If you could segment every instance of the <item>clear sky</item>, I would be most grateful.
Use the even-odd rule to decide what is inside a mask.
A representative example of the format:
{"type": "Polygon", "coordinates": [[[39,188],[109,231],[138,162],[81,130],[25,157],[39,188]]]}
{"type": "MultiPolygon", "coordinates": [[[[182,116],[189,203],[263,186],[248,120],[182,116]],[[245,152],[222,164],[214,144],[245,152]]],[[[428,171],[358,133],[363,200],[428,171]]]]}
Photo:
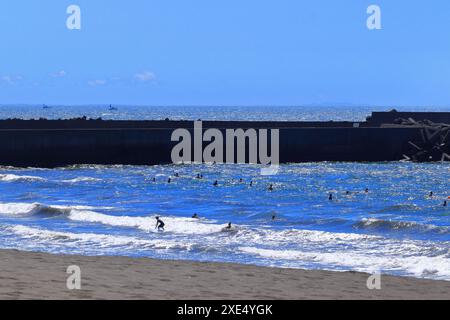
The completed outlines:
{"type": "Polygon", "coordinates": [[[196,105],[303,105],[307,104],[398,105],[450,105],[450,0],[419,1],[409,0],[341,0],[114,0],[13,0],[0,3],[0,104],[79,104],[196,105]],[[381,7],[382,30],[370,30],[366,27],[367,7],[375,3],[381,7]],[[81,30],[68,30],[66,26],[67,8],[71,3],[81,7],[81,30]]]}

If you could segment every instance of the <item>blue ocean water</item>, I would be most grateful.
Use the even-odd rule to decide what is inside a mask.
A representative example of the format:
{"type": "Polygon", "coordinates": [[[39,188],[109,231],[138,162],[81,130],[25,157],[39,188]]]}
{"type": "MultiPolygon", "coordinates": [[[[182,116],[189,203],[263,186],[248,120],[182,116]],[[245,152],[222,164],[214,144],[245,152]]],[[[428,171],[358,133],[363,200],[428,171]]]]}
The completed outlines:
{"type": "MultiPolygon", "coordinates": [[[[331,163],[282,164],[278,175],[261,176],[259,166],[219,164],[212,165],[118,166],[84,165],[53,169],[0,167],[0,248],[91,255],[110,255],[232,262],[271,266],[331,270],[382,271],[390,274],[450,280],[450,208],[442,205],[450,194],[450,164],[376,163],[331,163]],[[166,225],[164,233],[155,229],[155,216],[160,216],[166,225]],[[230,232],[223,229],[230,220],[234,226],[230,232]],[[273,192],[266,189],[271,183],[274,187],[273,192]],[[333,201],[328,200],[329,193],[334,193],[333,201]],[[219,180],[219,187],[212,186],[215,180],[219,180]],[[190,218],[196,212],[201,219],[190,218]],[[204,179],[197,179],[196,174],[202,174],[204,179]]],[[[355,115],[348,109],[331,108],[328,114],[300,111],[294,108],[276,108],[271,115],[269,108],[264,114],[264,119],[272,118],[290,120],[301,114],[308,119],[339,114],[353,114],[352,121],[369,114],[355,115]]],[[[48,111],[38,107],[9,107],[9,113],[2,109],[2,117],[37,117],[48,111]]],[[[246,108],[244,113],[224,112],[224,118],[256,119],[261,116],[246,108]]],[[[87,109],[80,108],[58,107],[58,117],[78,116],[87,109]]],[[[98,117],[106,108],[88,109],[98,117]]],[[[166,117],[176,111],[167,111],[155,118],[166,117]]],[[[188,118],[198,118],[200,111],[195,111],[188,118]]],[[[133,113],[131,107],[122,113],[133,113]]]]}

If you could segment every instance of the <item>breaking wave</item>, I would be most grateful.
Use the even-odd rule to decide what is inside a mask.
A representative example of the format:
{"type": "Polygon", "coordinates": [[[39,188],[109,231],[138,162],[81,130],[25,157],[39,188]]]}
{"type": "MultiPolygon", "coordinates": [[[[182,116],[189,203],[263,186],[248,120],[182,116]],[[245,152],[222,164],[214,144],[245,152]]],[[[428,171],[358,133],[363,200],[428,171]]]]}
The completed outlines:
{"type": "MultiPolygon", "coordinates": [[[[155,228],[156,224],[155,215],[147,216],[117,216],[100,213],[93,210],[102,209],[112,209],[107,207],[97,208],[86,206],[45,205],[38,203],[0,203],[0,214],[14,216],[32,216],[39,215],[54,216],[63,215],[71,220],[80,222],[95,223],[118,227],[136,228],[148,232],[159,232],[155,228]]],[[[221,232],[224,226],[211,221],[188,218],[172,217],[160,217],[166,223],[165,230],[166,232],[182,234],[207,234],[221,232]]]]}
{"type": "Polygon", "coordinates": [[[57,242],[71,242],[76,245],[93,245],[104,248],[111,247],[125,247],[129,249],[181,249],[190,250],[192,245],[188,243],[182,243],[165,239],[164,240],[154,239],[140,239],[135,237],[90,233],[78,233],[54,231],[20,225],[3,227],[3,229],[20,236],[25,239],[41,241],[45,244],[53,245],[57,242]]]}
{"type": "Polygon", "coordinates": [[[60,182],[71,183],[90,182],[98,182],[103,180],[101,179],[90,177],[79,177],[75,178],[66,180],[63,180],[60,182]]]}
{"type": "Polygon", "coordinates": [[[442,227],[433,225],[417,223],[417,222],[400,221],[392,220],[388,220],[372,218],[365,218],[353,225],[354,229],[363,229],[386,230],[397,231],[424,232],[431,232],[443,234],[444,233],[449,233],[450,231],[448,227],[442,227]]]}
{"type": "Polygon", "coordinates": [[[5,182],[32,182],[47,181],[44,178],[36,176],[19,175],[11,174],[0,174],[0,181],[5,182]]]}
{"type": "Polygon", "coordinates": [[[382,256],[374,254],[370,252],[351,252],[346,251],[336,252],[322,252],[316,251],[312,252],[308,252],[296,250],[281,250],[266,249],[254,247],[240,247],[239,250],[245,253],[259,256],[264,258],[290,260],[298,260],[314,262],[321,266],[328,265],[339,266],[346,270],[351,269],[357,271],[370,273],[379,271],[386,272],[394,272],[401,270],[408,275],[419,277],[430,277],[431,274],[434,278],[444,279],[448,280],[450,277],[450,260],[448,256],[444,254],[435,256],[414,256],[386,255],[382,256]]]}

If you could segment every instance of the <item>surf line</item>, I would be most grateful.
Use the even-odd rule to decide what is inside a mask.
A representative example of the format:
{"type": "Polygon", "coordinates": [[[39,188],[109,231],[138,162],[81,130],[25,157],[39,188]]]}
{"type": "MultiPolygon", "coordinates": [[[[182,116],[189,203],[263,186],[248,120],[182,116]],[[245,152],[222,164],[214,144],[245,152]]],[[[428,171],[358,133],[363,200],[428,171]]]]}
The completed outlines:
{"type": "Polygon", "coordinates": [[[191,133],[192,129],[180,128],[176,129],[172,132],[171,139],[172,142],[179,142],[172,148],[171,155],[171,159],[174,164],[201,163],[242,163],[270,165],[270,168],[261,168],[261,174],[276,174],[279,167],[279,129],[259,129],[249,128],[245,130],[241,128],[234,129],[210,128],[204,131],[202,121],[194,121],[193,134],[193,138],[191,133]],[[270,131],[270,140],[269,138],[268,131],[270,131]],[[204,147],[204,142],[208,142],[204,147]]]}

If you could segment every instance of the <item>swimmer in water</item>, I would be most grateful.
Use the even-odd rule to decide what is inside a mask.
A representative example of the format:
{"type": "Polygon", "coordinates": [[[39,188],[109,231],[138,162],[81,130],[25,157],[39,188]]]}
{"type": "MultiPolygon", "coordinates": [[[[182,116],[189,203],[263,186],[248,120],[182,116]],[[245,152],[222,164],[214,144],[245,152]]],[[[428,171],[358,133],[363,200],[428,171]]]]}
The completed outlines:
{"type": "Polygon", "coordinates": [[[216,179],[215,182],[214,181],[213,186],[218,186],[218,182],[216,179]]]}
{"type": "Polygon", "coordinates": [[[174,177],[175,175],[175,177],[179,177],[179,173],[175,173],[174,177]]]}
{"type": "Polygon", "coordinates": [[[253,181],[250,181],[250,187],[254,186],[253,185],[253,181]]]}
{"type": "Polygon", "coordinates": [[[443,205],[445,208],[447,205],[447,201],[445,199],[443,205]]]}
{"type": "Polygon", "coordinates": [[[273,222],[276,218],[275,214],[273,214],[272,216],[272,220],[273,222]]]}
{"type": "Polygon", "coordinates": [[[241,179],[240,177],[239,182],[242,183],[243,181],[242,177],[241,179]]]}
{"type": "Polygon", "coordinates": [[[192,216],[193,219],[199,219],[197,212],[196,214],[195,212],[192,216]]]}
{"type": "Polygon", "coordinates": [[[171,178],[168,178],[168,179],[167,183],[171,183],[171,178]]]}
{"type": "Polygon", "coordinates": [[[329,199],[331,202],[333,199],[333,194],[331,193],[330,192],[328,200],[329,199]]]}
{"type": "Polygon", "coordinates": [[[196,179],[201,179],[201,178],[200,174],[197,174],[196,179]]]}
{"type": "Polygon", "coordinates": [[[369,189],[367,187],[365,190],[365,193],[368,193],[369,191],[369,189]]]}
{"type": "Polygon", "coordinates": [[[346,191],[346,195],[350,195],[350,191],[346,191]]]}
{"type": "Polygon", "coordinates": [[[432,198],[433,196],[433,191],[430,191],[429,196],[429,198],[432,198]]]}
{"type": "Polygon", "coordinates": [[[152,179],[152,182],[156,182],[156,178],[154,176],[152,179]]]}
{"type": "Polygon", "coordinates": [[[273,186],[271,183],[268,188],[268,191],[273,191],[273,186]]]}
{"type": "Polygon", "coordinates": [[[165,223],[161,220],[159,216],[157,216],[156,219],[156,224],[155,229],[158,229],[158,231],[162,230],[163,232],[164,230],[165,223]]]}

